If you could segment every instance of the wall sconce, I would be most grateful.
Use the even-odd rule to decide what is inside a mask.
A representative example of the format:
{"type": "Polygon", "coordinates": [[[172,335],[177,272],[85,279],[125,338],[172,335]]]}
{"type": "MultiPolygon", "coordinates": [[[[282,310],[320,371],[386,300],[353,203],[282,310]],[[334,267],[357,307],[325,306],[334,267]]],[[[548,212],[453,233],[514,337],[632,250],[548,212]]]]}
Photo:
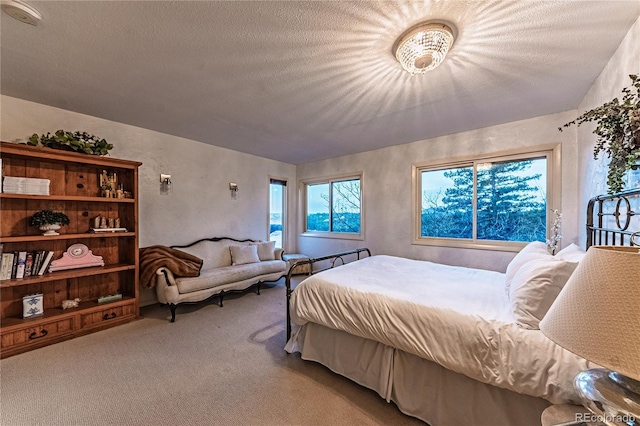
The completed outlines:
{"type": "Polygon", "coordinates": [[[171,175],[167,174],[160,174],[160,193],[166,195],[173,192],[173,187],[171,179],[171,175]]]}
{"type": "Polygon", "coordinates": [[[238,193],[239,189],[237,184],[232,182],[229,183],[229,188],[231,192],[231,198],[235,200],[236,199],[238,198],[238,193]]]}

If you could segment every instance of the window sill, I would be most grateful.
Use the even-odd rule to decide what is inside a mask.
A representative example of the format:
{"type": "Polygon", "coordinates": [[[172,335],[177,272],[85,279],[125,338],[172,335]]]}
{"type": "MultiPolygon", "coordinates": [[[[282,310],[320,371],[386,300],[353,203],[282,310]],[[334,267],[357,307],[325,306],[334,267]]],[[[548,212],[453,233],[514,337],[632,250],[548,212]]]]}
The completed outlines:
{"type": "Polygon", "coordinates": [[[513,252],[518,252],[528,244],[527,242],[488,241],[461,240],[445,238],[419,238],[421,239],[416,239],[411,243],[414,245],[437,246],[444,247],[473,249],[498,251],[513,252]]]}
{"type": "Polygon", "coordinates": [[[332,239],[355,240],[363,241],[364,239],[363,235],[361,234],[338,233],[322,232],[304,232],[299,235],[302,237],[323,238],[332,239]]]}

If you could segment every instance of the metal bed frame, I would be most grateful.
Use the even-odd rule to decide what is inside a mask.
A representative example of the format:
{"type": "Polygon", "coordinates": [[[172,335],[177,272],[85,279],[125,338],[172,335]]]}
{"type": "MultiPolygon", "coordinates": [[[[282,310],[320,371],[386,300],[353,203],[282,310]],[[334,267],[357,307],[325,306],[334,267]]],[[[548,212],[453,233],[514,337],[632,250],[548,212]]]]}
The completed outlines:
{"type": "MultiPolygon", "coordinates": [[[[587,248],[593,245],[624,246],[640,246],[640,231],[631,231],[630,226],[634,221],[634,217],[640,217],[640,211],[634,210],[634,205],[637,201],[636,209],[640,209],[640,187],[614,194],[601,195],[591,198],[588,204],[586,225],[587,235],[587,248]],[[614,217],[615,227],[612,227],[610,223],[606,223],[608,217],[614,217]]],[[[640,222],[639,224],[631,229],[640,229],[640,222]]]]}
{"type": "Polygon", "coordinates": [[[356,255],[356,260],[360,260],[360,254],[366,252],[369,257],[372,255],[368,248],[359,248],[352,250],[338,253],[317,258],[302,259],[295,262],[290,266],[286,276],[285,285],[286,283],[286,292],[287,304],[286,308],[287,312],[287,342],[291,336],[291,329],[290,304],[291,295],[294,290],[291,285],[291,277],[296,267],[304,265],[309,265],[309,271],[306,275],[310,276],[310,275],[345,264],[344,257],[351,255],[356,255]],[[322,261],[329,261],[329,266],[321,269],[315,270],[313,269],[315,264],[322,261]],[[342,262],[336,265],[337,261],[342,262]]]}

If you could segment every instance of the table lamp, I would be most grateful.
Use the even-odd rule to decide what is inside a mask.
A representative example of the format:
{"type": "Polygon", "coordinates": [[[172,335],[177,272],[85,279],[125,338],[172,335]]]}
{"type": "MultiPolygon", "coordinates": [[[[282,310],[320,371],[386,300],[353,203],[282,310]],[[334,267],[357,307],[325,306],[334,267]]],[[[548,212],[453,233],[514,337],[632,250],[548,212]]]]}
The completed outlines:
{"type": "Polygon", "coordinates": [[[625,425],[640,426],[640,249],[635,247],[591,246],[541,322],[540,329],[552,341],[577,355],[602,367],[581,372],[576,377],[574,383],[583,405],[593,413],[595,419],[608,425],[625,425]]]}

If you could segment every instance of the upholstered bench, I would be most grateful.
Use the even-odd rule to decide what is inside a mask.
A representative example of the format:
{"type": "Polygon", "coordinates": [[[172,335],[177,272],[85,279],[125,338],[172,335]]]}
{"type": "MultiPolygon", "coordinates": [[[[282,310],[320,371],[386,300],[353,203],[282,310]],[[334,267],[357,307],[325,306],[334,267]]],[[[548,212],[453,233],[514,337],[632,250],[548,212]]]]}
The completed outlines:
{"type": "Polygon", "coordinates": [[[218,237],[199,240],[191,244],[183,246],[170,246],[203,260],[199,276],[177,277],[168,267],[161,267],[156,270],[156,293],[160,303],[169,305],[171,312],[171,322],[175,322],[175,312],[178,304],[200,302],[213,297],[217,297],[219,306],[223,307],[223,299],[225,294],[245,291],[253,287],[259,295],[261,283],[277,281],[287,273],[287,263],[282,260],[282,249],[275,249],[275,243],[250,240],[237,240],[226,237],[218,237]]]}

